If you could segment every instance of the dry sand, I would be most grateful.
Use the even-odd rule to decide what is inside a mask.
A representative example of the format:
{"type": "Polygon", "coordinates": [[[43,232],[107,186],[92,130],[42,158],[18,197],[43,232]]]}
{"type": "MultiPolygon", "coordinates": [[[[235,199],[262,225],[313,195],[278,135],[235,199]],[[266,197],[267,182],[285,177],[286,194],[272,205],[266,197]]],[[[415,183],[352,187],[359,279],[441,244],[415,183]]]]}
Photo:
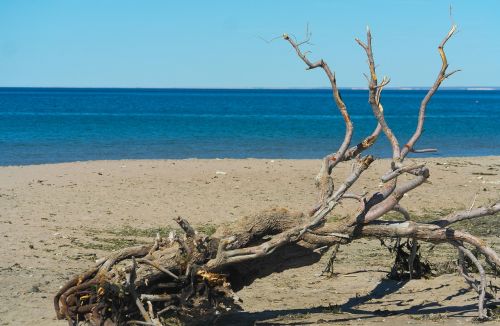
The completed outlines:
{"type": "MultiPolygon", "coordinates": [[[[64,325],[68,323],[55,320],[51,300],[59,286],[71,276],[91,266],[95,258],[103,255],[108,250],[150,239],[136,236],[155,232],[155,228],[173,227],[172,218],[178,215],[188,218],[194,226],[206,228],[233,221],[239,217],[266,208],[279,206],[299,210],[309,209],[315,200],[314,177],[320,165],[319,160],[149,160],[85,162],[0,168],[0,325],[64,325]]],[[[246,312],[225,320],[226,324],[287,324],[291,325],[316,324],[426,324],[430,322],[441,324],[468,324],[476,314],[476,296],[456,274],[446,274],[427,280],[415,280],[405,283],[384,280],[391,263],[391,257],[378,241],[364,239],[341,248],[335,268],[337,275],[330,279],[316,276],[324,266],[323,262],[306,268],[291,270],[258,281],[239,292],[246,312]]],[[[500,157],[463,158],[425,159],[431,171],[431,184],[426,184],[412,192],[401,202],[414,214],[426,218],[469,207],[475,199],[475,207],[500,199],[500,157]]],[[[380,160],[364,174],[353,190],[357,193],[377,189],[380,183],[378,178],[386,169],[387,161],[380,160]]],[[[496,250],[500,250],[498,214],[495,222],[483,220],[467,225],[481,233],[496,250]]],[[[424,249],[424,253],[431,262],[453,261],[454,251],[441,244],[432,251],[424,249]]],[[[345,163],[335,174],[338,181],[349,172],[350,165],[345,163]]],[[[346,215],[356,203],[349,203],[337,209],[335,214],[346,215]]],[[[490,277],[494,284],[498,285],[500,280],[490,277]]]]}

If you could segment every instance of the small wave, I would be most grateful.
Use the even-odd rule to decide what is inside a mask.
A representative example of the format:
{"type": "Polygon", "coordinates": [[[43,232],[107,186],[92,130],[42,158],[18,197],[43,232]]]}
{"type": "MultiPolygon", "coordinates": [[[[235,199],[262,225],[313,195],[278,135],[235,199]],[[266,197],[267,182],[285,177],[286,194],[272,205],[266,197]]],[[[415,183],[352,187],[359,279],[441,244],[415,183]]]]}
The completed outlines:
{"type": "MultiPolygon", "coordinates": [[[[45,117],[111,117],[138,118],[142,117],[147,118],[154,117],[180,119],[191,119],[195,118],[202,119],[253,119],[257,120],[262,119],[304,120],[340,120],[344,119],[340,115],[336,114],[327,115],[321,114],[313,115],[315,114],[213,114],[205,113],[201,114],[189,113],[120,113],[98,112],[35,112],[31,111],[17,112],[0,112],[0,116],[22,116],[45,117]]],[[[472,113],[464,114],[428,114],[425,118],[444,119],[471,118],[491,118],[498,115],[493,112],[489,114],[476,114],[472,113]]],[[[417,118],[418,114],[386,114],[385,117],[391,119],[417,118]]],[[[375,118],[370,114],[351,114],[350,117],[355,120],[372,120],[375,118]]]]}
{"type": "Polygon", "coordinates": [[[467,91],[493,91],[498,90],[497,88],[489,87],[472,87],[470,88],[466,88],[467,91]]]}

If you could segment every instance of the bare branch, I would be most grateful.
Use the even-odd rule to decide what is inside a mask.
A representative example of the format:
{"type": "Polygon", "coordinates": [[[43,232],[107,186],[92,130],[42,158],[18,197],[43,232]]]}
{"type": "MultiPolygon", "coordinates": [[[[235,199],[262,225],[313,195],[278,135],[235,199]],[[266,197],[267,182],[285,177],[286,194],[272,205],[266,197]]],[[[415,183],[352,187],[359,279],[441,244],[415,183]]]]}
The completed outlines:
{"type": "Polygon", "coordinates": [[[391,180],[406,172],[414,171],[421,168],[425,166],[425,164],[417,164],[409,166],[404,166],[396,169],[382,176],[381,179],[384,183],[391,180]]]}
{"type": "Polygon", "coordinates": [[[195,236],[195,231],[192,227],[186,220],[179,216],[176,218],[174,218],[174,220],[183,230],[188,238],[191,238],[195,236]]]}
{"type": "Polygon", "coordinates": [[[405,220],[409,221],[411,218],[410,214],[409,213],[405,208],[398,204],[397,204],[391,209],[394,211],[398,212],[402,214],[405,220]]]}
{"type": "Polygon", "coordinates": [[[279,36],[274,37],[269,40],[266,39],[261,36],[256,36],[260,39],[269,44],[278,39],[281,39],[282,37],[281,35],[279,36]]]}
{"type": "Polygon", "coordinates": [[[323,69],[329,80],[331,85],[334,100],[340,112],[344,119],[346,126],[346,131],[345,135],[344,140],[336,153],[326,158],[328,162],[332,161],[335,166],[340,160],[343,156],[349,145],[352,137],[353,130],[353,126],[351,120],[347,111],[347,107],[343,101],[339,90],[337,86],[335,74],[332,72],[326,62],[322,59],[318,60],[317,62],[313,63],[308,59],[306,55],[302,53],[298,44],[293,41],[286,33],[283,38],[288,41],[296,51],[298,55],[304,62],[308,67],[308,69],[314,69],[320,67],[323,69]]]}
{"type": "Polygon", "coordinates": [[[420,137],[423,131],[423,127],[425,118],[425,113],[428,103],[432,97],[438,89],[443,81],[459,70],[454,71],[449,74],[445,73],[448,67],[447,57],[444,51],[444,47],[448,40],[455,34],[456,30],[456,25],[452,25],[451,29],[438,46],[438,50],[442,61],[442,65],[435,82],[432,87],[431,87],[422,101],[420,106],[417,126],[415,131],[413,135],[410,139],[404,146],[401,151],[401,160],[403,160],[411,150],[420,137]]]}
{"type": "Polygon", "coordinates": [[[305,233],[322,225],[325,221],[326,217],[337,204],[342,195],[350,188],[359,177],[363,171],[365,171],[373,161],[373,157],[368,156],[361,160],[355,169],[334,194],[329,197],[325,205],[314,214],[312,220],[303,225],[292,228],[286,231],[274,236],[269,240],[261,244],[256,246],[230,250],[226,250],[226,246],[234,240],[229,238],[221,241],[218,249],[216,258],[209,260],[206,264],[209,271],[216,271],[227,265],[239,263],[268,255],[272,253],[278,248],[286,244],[299,241],[305,233]]]}
{"type": "Polygon", "coordinates": [[[462,250],[458,250],[458,258],[459,256],[458,262],[457,269],[459,273],[474,290],[479,294],[480,290],[476,283],[475,279],[469,275],[468,274],[467,269],[465,263],[465,256],[463,251],[462,250]]]}
{"type": "MultiPolygon", "coordinates": [[[[497,266],[500,266],[500,258],[494,250],[483,241],[474,236],[462,231],[458,231],[447,227],[444,228],[434,224],[422,223],[418,223],[411,221],[400,222],[390,221],[381,221],[380,220],[361,226],[352,226],[351,228],[355,230],[353,237],[358,238],[363,236],[386,237],[400,238],[405,237],[412,237],[418,240],[422,240],[435,243],[456,241],[468,243],[476,248],[483,254],[493,263],[497,266]]],[[[327,225],[317,233],[324,234],[333,230],[327,225]]]]}
{"type": "Polygon", "coordinates": [[[359,195],[351,193],[345,193],[342,197],[342,199],[353,199],[361,202],[363,199],[365,195],[359,195]]]}
{"type": "Polygon", "coordinates": [[[369,102],[372,108],[372,110],[378,122],[381,126],[383,131],[391,143],[393,154],[393,160],[399,160],[400,154],[399,144],[397,138],[387,124],[384,117],[383,108],[380,102],[380,93],[385,85],[391,80],[385,77],[380,85],[378,84],[372,47],[372,36],[369,28],[367,26],[367,42],[366,44],[356,38],[357,43],[364,49],[367,55],[370,73],[369,90],[369,102]]]}
{"type": "Polygon", "coordinates": [[[424,153],[437,152],[438,150],[434,148],[424,149],[413,149],[413,147],[410,151],[410,152],[415,153],[424,153]]]}
{"type": "Polygon", "coordinates": [[[439,226],[444,227],[457,222],[484,216],[488,216],[500,212],[500,202],[498,202],[493,205],[489,207],[482,207],[475,209],[467,210],[453,213],[442,218],[434,223],[439,226]]]}
{"type": "Polygon", "coordinates": [[[396,187],[394,191],[386,199],[375,205],[369,208],[370,209],[357,216],[356,221],[357,224],[363,223],[365,224],[375,220],[382,216],[394,208],[399,202],[403,197],[406,193],[416,188],[425,182],[429,176],[429,172],[426,168],[422,168],[419,174],[416,178],[396,187]]]}
{"type": "Polygon", "coordinates": [[[460,251],[468,257],[474,264],[478,270],[480,276],[480,280],[479,285],[477,289],[479,293],[478,306],[478,316],[481,321],[487,319],[487,313],[484,308],[484,304],[486,292],[486,278],[484,269],[478,259],[473,255],[471,251],[466,248],[462,245],[455,242],[452,242],[458,249],[460,251]]]}
{"type": "MultiPolygon", "coordinates": [[[[322,59],[321,59],[314,63],[310,61],[304,53],[300,49],[300,44],[293,40],[287,35],[287,34],[283,34],[283,38],[288,41],[295,50],[297,54],[308,67],[308,69],[313,69],[321,67],[329,79],[331,85],[333,98],[344,120],[346,129],[344,139],[336,152],[327,156],[323,159],[322,166],[316,178],[317,184],[320,187],[319,202],[313,210],[313,211],[325,203],[326,198],[330,196],[333,189],[333,181],[330,176],[333,169],[342,159],[350,144],[353,132],[353,125],[349,115],[345,104],[342,99],[340,92],[337,86],[335,74],[330,69],[326,62],[322,59]]],[[[308,35],[307,40],[310,35],[308,35]]]]}
{"type": "Polygon", "coordinates": [[[140,299],[144,301],[159,302],[168,301],[173,299],[174,297],[174,296],[166,294],[159,294],[155,295],[151,294],[142,294],[140,298],[140,299]]]}
{"type": "Polygon", "coordinates": [[[142,257],[149,253],[152,247],[153,246],[137,246],[133,247],[125,248],[119,251],[115,252],[103,263],[99,269],[99,272],[102,273],[109,271],[112,266],[121,261],[127,259],[131,257],[142,257]]]}
{"type": "Polygon", "coordinates": [[[144,258],[138,258],[136,261],[140,263],[143,263],[153,267],[166,274],[177,280],[180,278],[167,269],[161,266],[154,262],[144,258]]]}
{"type": "Polygon", "coordinates": [[[372,133],[372,134],[367,137],[361,142],[355,146],[354,146],[350,148],[345,152],[344,157],[342,160],[345,161],[351,160],[358,156],[359,154],[373,145],[377,139],[382,129],[380,123],[377,123],[377,125],[375,129],[372,133]]]}
{"type": "Polygon", "coordinates": [[[138,297],[135,286],[136,272],[136,268],[137,266],[136,261],[134,257],[132,257],[132,264],[131,271],[127,276],[127,281],[128,289],[138,308],[142,316],[147,323],[150,323],[154,325],[143,305],[139,298],[138,297]]]}

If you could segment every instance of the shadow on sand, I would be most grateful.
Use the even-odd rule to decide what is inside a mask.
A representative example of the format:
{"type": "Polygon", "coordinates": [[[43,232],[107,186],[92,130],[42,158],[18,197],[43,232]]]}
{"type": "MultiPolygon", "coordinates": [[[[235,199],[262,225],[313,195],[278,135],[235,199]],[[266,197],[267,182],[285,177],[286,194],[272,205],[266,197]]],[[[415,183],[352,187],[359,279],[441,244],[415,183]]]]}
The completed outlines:
{"type": "MultiPolygon", "coordinates": [[[[413,299],[405,300],[398,300],[386,301],[395,306],[410,306],[406,308],[395,310],[385,310],[381,309],[371,310],[360,309],[355,307],[365,304],[369,304],[372,299],[379,299],[396,292],[404,286],[408,281],[396,281],[388,279],[383,279],[371,292],[366,295],[350,299],[344,304],[337,306],[325,306],[297,309],[269,310],[257,312],[241,312],[233,313],[222,317],[214,324],[219,326],[236,325],[309,325],[345,322],[360,320],[368,320],[372,318],[402,315],[421,315],[445,313],[451,317],[463,317],[468,313],[474,313],[477,309],[477,304],[454,306],[443,306],[437,302],[431,302],[423,304],[411,305],[413,299]],[[280,321],[280,316],[287,320],[280,321]]],[[[463,295],[469,291],[465,289],[461,289],[455,293],[444,300],[450,300],[456,297],[463,295]]],[[[435,289],[447,286],[448,285],[441,285],[435,289]]],[[[421,291],[424,292],[432,289],[428,288],[421,291]]]]}

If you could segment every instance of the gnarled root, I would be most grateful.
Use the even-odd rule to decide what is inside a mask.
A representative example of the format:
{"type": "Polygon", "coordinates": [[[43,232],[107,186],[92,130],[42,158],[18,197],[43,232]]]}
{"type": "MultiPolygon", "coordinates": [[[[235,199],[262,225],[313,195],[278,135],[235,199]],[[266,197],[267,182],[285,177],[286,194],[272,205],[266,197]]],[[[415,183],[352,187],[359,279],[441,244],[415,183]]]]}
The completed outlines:
{"type": "Polygon", "coordinates": [[[201,322],[217,316],[221,312],[240,309],[236,297],[230,287],[225,275],[208,272],[199,267],[215,253],[209,239],[196,234],[184,219],[176,220],[187,233],[181,238],[173,234],[167,239],[157,238],[154,245],[129,248],[118,251],[89,271],[70,280],[56,295],[54,299],[55,310],[59,319],[66,319],[72,323],[86,321],[93,325],[119,325],[136,321],[140,324],[153,325],[161,325],[163,321],[173,317],[190,324],[195,320],[201,322]]]}
{"type": "MultiPolygon", "coordinates": [[[[240,309],[239,299],[234,292],[262,277],[288,269],[315,264],[329,248],[364,237],[395,238],[406,237],[412,239],[393,248],[397,254],[398,275],[405,277],[419,277],[429,271],[420,269],[423,265],[419,262],[417,240],[438,243],[447,242],[457,247],[463,255],[475,257],[462,244],[467,243],[474,246],[494,263],[498,264],[498,255],[480,240],[471,235],[434,224],[411,222],[374,222],[363,227],[345,227],[341,223],[324,225],[314,230],[308,230],[298,237],[290,237],[279,246],[268,251],[262,249],[275,238],[280,238],[304,224],[304,215],[290,212],[284,209],[273,209],[244,219],[235,225],[218,230],[211,238],[188,230],[182,238],[171,234],[168,239],[157,238],[153,245],[128,248],[118,251],[87,272],[70,280],[56,295],[54,303],[58,318],[64,318],[74,323],[85,320],[94,325],[100,325],[105,322],[110,325],[136,321],[150,325],[159,325],[172,318],[188,324],[209,321],[224,313],[240,309]]],[[[465,279],[474,284],[479,293],[479,317],[484,320],[487,316],[484,303],[485,297],[485,275],[479,264],[481,280],[477,283],[469,277],[465,279]]],[[[188,223],[184,220],[176,220],[183,229],[188,223]]]]}

